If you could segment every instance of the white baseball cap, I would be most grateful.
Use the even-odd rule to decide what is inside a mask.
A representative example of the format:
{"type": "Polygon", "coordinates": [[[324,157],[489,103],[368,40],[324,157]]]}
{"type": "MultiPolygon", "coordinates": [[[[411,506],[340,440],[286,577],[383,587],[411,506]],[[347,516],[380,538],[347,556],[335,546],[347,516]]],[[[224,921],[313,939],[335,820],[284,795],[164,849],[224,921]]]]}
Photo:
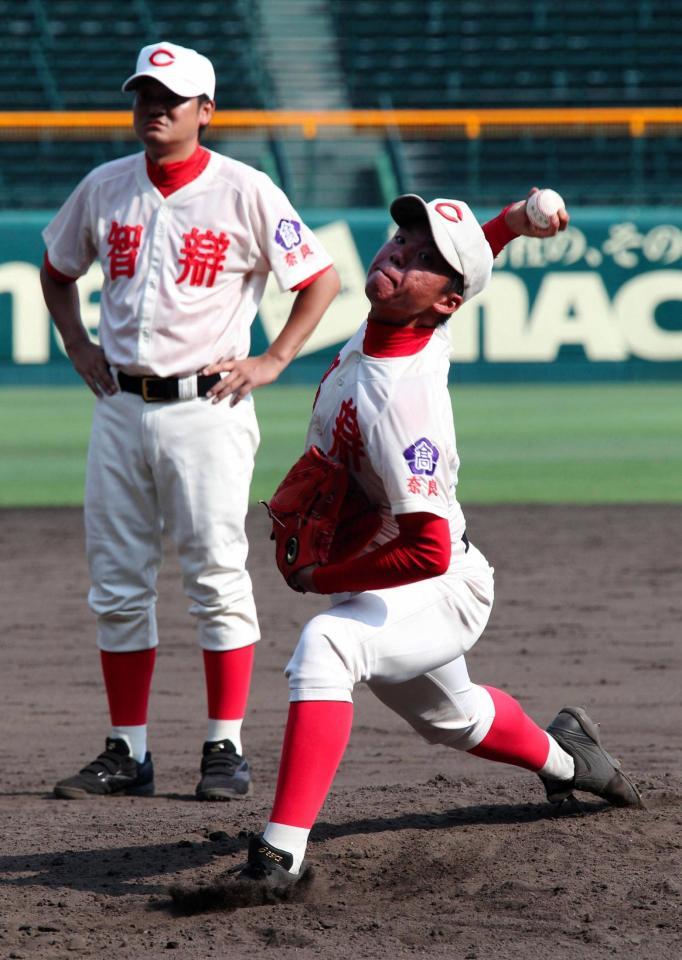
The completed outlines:
{"type": "Polygon", "coordinates": [[[390,214],[399,226],[408,226],[416,221],[427,219],[434,242],[447,263],[463,276],[464,284],[463,299],[469,300],[482,291],[490,280],[493,262],[492,251],[480,225],[468,205],[461,200],[441,198],[427,202],[416,194],[406,194],[393,201],[390,208],[390,214]]]}
{"type": "Polygon", "coordinates": [[[122,87],[123,92],[133,89],[136,81],[144,77],[149,77],[157,80],[179,96],[188,97],[206,95],[213,100],[215,95],[215,74],[213,66],[209,59],[192,49],[164,41],[145,46],[141,49],[137,59],[136,72],[126,80],[122,87]]]}

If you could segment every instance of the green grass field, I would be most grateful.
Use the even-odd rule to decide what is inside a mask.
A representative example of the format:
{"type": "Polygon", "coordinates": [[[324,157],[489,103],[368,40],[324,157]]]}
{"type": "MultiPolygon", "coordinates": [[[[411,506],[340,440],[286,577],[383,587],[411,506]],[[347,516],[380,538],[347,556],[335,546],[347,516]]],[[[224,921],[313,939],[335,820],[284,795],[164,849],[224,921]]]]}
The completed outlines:
{"type": "MultiPolygon", "coordinates": [[[[459,386],[453,393],[461,466],[459,496],[463,503],[501,503],[524,502],[563,503],[682,502],[682,384],[640,384],[497,386],[459,386]]],[[[0,506],[69,505],[81,503],[89,422],[93,400],[84,388],[0,388],[0,506]]],[[[301,451],[314,391],[312,387],[274,386],[258,391],[257,402],[262,438],[252,492],[254,500],[269,496],[290,464],[301,451]]]]}

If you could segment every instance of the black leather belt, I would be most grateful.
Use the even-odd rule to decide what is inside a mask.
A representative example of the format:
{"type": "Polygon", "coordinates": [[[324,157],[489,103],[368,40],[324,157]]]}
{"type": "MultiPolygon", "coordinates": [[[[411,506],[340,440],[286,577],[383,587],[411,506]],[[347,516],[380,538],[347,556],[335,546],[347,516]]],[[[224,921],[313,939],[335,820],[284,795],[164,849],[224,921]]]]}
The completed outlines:
{"type": "MultiPolygon", "coordinates": [[[[171,401],[180,399],[179,388],[179,378],[172,377],[162,378],[151,376],[131,376],[118,371],[118,382],[122,391],[129,392],[140,396],[147,402],[171,401]]],[[[219,373],[208,376],[197,375],[197,393],[198,397],[204,397],[209,389],[221,379],[219,373]]]]}

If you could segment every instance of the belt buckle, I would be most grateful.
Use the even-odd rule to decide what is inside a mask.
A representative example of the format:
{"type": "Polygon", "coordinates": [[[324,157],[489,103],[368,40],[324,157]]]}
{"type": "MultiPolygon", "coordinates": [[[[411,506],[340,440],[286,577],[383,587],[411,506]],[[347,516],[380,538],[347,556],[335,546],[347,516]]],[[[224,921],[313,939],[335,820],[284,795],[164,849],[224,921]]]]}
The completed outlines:
{"type": "Polygon", "coordinates": [[[163,378],[150,376],[146,376],[142,378],[141,387],[142,397],[145,402],[160,402],[162,398],[149,396],[148,393],[148,387],[149,383],[158,382],[163,378]]]}

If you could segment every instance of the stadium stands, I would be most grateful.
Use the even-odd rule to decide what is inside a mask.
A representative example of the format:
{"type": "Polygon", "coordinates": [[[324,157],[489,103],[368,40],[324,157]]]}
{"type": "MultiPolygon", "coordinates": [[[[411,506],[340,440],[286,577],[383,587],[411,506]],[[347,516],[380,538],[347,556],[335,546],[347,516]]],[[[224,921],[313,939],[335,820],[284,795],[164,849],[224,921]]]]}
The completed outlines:
{"type": "Polygon", "coordinates": [[[652,138],[604,137],[560,138],[525,136],[520,138],[465,140],[435,140],[406,141],[402,143],[403,162],[407,168],[408,181],[419,185],[419,190],[430,196],[464,195],[475,204],[485,206],[496,205],[524,195],[531,185],[555,185],[574,205],[607,204],[643,204],[678,203],[682,201],[682,143],[677,136],[652,138]]]}
{"type": "Polygon", "coordinates": [[[146,43],[163,38],[197,47],[214,61],[218,78],[218,96],[223,107],[264,107],[267,97],[262,72],[254,62],[254,2],[234,0],[227,4],[214,0],[200,0],[191,6],[192,17],[188,17],[188,3],[175,0],[134,0],[114,6],[110,0],[35,0],[18,4],[9,0],[0,0],[0,16],[7,32],[0,69],[0,109],[121,109],[129,101],[120,92],[121,81],[132,72],[139,47],[146,43]]]}
{"type": "MultiPolygon", "coordinates": [[[[220,108],[449,108],[680,105],[678,74],[682,51],[682,0],[572,0],[568,5],[545,0],[295,0],[197,0],[188,11],[186,0],[132,0],[114,7],[110,0],[0,0],[5,37],[0,65],[0,110],[41,109],[122,109],[128,101],[119,91],[141,45],[161,37],[194,46],[211,57],[216,66],[220,108]]],[[[268,170],[300,206],[379,206],[395,188],[432,194],[465,193],[477,204],[496,204],[534,183],[551,183],[577,203],[590,201],[679,202],[682,197],[682,145],[674,129],[632,138],[625,129],[566,136],[565,130],[496,132],[468,140],[456,129],[402,133],[386,129],[360,135],[349,129],[309,140],[255,130],[249,139],[213,129],[206,144],[268,170]]],[[[55,206],[93,164],[139,149],[131,139],[54,141],[37,130],[32,139],[0,129],[0,207],[48,207],[55,206]]]]}
{"type": "MultiPolygon", "coordinates": [[[[67,195],[94,166],[140,150],[140,146],[135,140],[125,139],[101,141],[59,141],[48,139],[13,141],[0,139],[0,209],[49,209],[59,207],[67,195]]],[[[279,174],[267,141],[257,140],[225,140],[208,138],[205,143],[210,147],[265,171],[277,181],[279,174]]]]}
{"type": "Polygon", "coordinates": [[[358,107],[383,106],[388,96],[396,107],[577,105],[589,103],[603,105],[647,103],[679,104],[678,66],[682,44],[682,13],[679,2],[660,0],[573,0],[565,5],[546,0],[465,0],[456,4],[445,0],[339,0],[332,4],[352,104],[358,107]]]}
{"type": "Polygon", "coordinates": [[[131,148],[130,142],[120,141],[102,142],[76,141],[62,142],[47,139],[34,141],[13,141],[0,140],[0,208],[54,208],[61,205],[67,193],[97,164],[125,155],[131,148]]]}

